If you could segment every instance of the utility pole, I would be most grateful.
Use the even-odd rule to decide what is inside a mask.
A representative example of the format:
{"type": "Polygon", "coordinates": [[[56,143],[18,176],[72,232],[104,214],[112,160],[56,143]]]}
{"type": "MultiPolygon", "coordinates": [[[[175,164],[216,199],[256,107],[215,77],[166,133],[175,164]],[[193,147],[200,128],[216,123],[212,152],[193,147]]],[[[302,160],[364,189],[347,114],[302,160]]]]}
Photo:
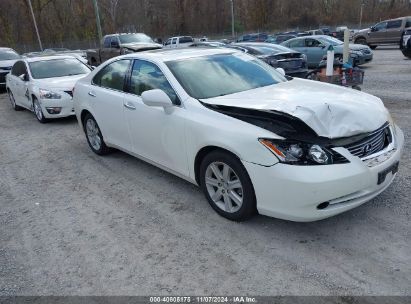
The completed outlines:
{"type": "Polygon", "coordinates": [[[102,33],[100,20],[99,11],[97,0],[93,0],[93,4],[96,16],[97,29],[98,33],[99,40],[101,43],[102,39],[102,33]]]}
{"type": "Polygon", "coordinates": [[[363,14],[364,0],[361,1],[360,14],[359,29],[362,29],[362,20],[363,14]]]}
{"type": "Polygon", "coordinates": [[[235,24],[234,9],[234,0],[230,0],[231,2],[231,13],[232,17],[231,15],[232,19],[232,38],[235,38],[235,24]]]}
{"type": "Polygon", "coordinates": [[[31,1],[32,0],[28,0],[28,4],[30,9],[33,20],[34,25],[38,40],[39,46],[40,46],[40,50],[43,51],[42,43],[40,37],[36,21],[32,6],[31,1]]]}

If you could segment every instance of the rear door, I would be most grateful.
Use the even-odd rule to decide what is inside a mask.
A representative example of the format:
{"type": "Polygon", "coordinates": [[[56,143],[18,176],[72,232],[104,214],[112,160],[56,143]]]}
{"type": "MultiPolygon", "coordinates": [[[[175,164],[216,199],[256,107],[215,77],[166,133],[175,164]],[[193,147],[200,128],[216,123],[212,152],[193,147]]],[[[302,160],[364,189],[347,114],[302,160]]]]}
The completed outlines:
{"type": "Polygon", "coordinates": [[[397,20],[388,21],[387,24],[387,28],[386,32],[385,41],[387,43],[398,43],[401,39],[402,34],[403,24],[407,20],[403,19],[399,19],[397,20]]]}
{"type": "Polygon", "coordinates": [[[122,59],[113,62],[106,66],[97,73],[93,79],[88,96],[94,116],[100,128],[106,142],[127,150],[131,150],[131,142],[128,133],[127,125],[125,120],[123,103],[124,99],[124,88],[126,76],[132,60],[122,59]]]}

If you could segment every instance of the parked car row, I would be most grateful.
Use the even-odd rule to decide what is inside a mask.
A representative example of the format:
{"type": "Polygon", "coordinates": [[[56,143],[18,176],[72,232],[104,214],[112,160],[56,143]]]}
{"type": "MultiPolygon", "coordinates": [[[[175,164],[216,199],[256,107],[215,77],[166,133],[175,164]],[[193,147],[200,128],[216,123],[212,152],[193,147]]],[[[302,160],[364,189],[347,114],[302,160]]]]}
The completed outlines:
{"type": "Polygon", "coordinates": [[[6,79],[6,85],[12,107],[16,110],[25,108],[34,112],[37,119],[43,123],[52,118],[76,115],[91,150],[102,156],[115,148],[140,158],[201,187],[211,207],[222,216],[235,221],[246,220],[256,213],[296,221],[311,221],[326,218],[356,207],[375,197],[389,186],[395,177],[404,142],[403,133],[393,122],[388,112],[379,98],[349,89],[297,78],[285,78],[282,69],[272,67],[287,63],[291,67],[304,63],[305,55],[271,44],[240,43],[225,47],[190,48],[132,53],[111,58],[94,69],[72,56],[45,56],[17,59],[6,79]]]}

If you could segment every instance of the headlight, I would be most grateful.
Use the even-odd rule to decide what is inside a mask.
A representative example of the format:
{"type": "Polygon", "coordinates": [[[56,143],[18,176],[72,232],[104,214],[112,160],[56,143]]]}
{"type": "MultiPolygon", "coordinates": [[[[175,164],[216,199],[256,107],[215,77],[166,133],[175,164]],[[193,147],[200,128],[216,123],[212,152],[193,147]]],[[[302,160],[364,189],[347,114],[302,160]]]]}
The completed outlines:
{"type": "Polygon", "coordinates": [[[364,54],[360,51],[351,51],[351,54],[355,54],[357,56],[361,56],[364,54]]]}
{"type": "Polygon", "coordinates": [[[347,159],[337,152],[318,144],[312,144],[295,141],[283,140],[259,139],[259,142],[272,152],[282,163],[293,165],[323,165],[347,163],[349,162],[347,159]]]}
{"type": "Polygon", "coordinates": [[[57,93],[44,89],[39,89],[40,97],[42,99],[61,99],[61,95],[57,93]]]}
{"type": "Polygon", "coordinates": [[[301,54],[301,58],[305,61],[307,61],[307,55],[305,54],[301,54]]]}

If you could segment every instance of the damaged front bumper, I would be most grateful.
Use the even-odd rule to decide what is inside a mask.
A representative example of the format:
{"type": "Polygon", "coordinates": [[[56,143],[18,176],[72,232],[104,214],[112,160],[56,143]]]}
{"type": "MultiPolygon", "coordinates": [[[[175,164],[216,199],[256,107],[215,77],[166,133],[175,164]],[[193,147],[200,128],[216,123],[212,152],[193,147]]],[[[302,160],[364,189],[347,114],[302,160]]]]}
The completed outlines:
{"type": "Polygon", "coordinates": [[[305,222],[319,220],[338,214],[356,207],[370,200],[385,190],[392,182],[396,174],[404,143],[404,136],[401,130],[395,125],[395,140],[393,146],[379,153],[363,159],[352,155],[346,148],[335,148],[335,150],[347,158],[351,163],[319,166],[297,166],[278,163],[270,167],[263,166],[243,161],[253,183],[257,200],[257,208],[260,214],[288,220],[305,222]]]}

